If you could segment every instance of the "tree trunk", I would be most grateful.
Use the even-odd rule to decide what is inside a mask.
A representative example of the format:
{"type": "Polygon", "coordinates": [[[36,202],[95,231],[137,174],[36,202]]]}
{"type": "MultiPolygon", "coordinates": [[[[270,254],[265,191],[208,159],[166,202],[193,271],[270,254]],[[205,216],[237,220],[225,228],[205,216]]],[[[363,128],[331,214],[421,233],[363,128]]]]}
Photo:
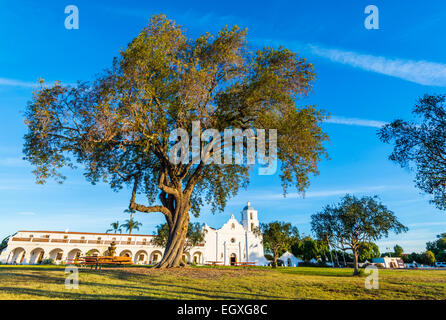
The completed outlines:
{"type": "Polygon", "coordinates": [[[355,276],[360,274],[358,266],[358,253],[357,249],[353,249],[354,263],[354,271],[353,275],[355,276]]]}
{"type": "Polygon", "coordinates": [[[272,266],[273,268],[277,268],[278,253],[274,251],[273,254],[273,259],[272,266]]]}
{"type": "Polygon", "coordinates": [[[179,212],[177,218],[172,223],[170,232],[162,260],[154,267],[160,268],[164,268],[181,267],[187,265],[182,261],[183,251],[185,246],[187,231],[188,231],[189,215],[188,209],[179,212]]]}

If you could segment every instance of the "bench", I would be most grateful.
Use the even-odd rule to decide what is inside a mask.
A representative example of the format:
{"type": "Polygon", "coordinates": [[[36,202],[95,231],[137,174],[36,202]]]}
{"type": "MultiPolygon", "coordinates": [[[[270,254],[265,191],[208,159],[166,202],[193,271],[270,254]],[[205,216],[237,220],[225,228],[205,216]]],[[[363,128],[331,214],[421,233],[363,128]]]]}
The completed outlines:
{"type": "Polygon", "coordinates": [[[205,265],[210,266],[215,266],[213,267],[221,265],[222,267],[224,264],[224,262],[220,261],[206,261],[205,265]]]}
{"type": "Polygon", "coordinates": [[[68,259],[68,264],[72,264],[84,266],[90,266],[90,270],[94,267],[96,271],[98,268],[101,269],[103,265],[129,265],[133,264],[131,257],[121,256],[114,257],[108,256],[87,256],[85,257],[81,257],[77,259],[68,259]]]}
{"type": "Polygon", "coordinates": [[[256,262],[238,262],[234,264],[236,265],[234,266],[250,267],[252,267],[257,266],[256,262]]]}

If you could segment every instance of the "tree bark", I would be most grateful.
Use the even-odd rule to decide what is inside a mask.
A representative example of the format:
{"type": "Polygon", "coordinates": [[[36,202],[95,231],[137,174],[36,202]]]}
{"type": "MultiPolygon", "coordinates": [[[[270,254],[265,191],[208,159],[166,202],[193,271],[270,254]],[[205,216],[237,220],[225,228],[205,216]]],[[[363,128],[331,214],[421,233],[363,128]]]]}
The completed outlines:
{"type": "Polygon", "coordinates": [[[354,264],[354,271],[353,275],[355,276],[360,274],[358,266],[358,251],[355,247],[353,250],[354,264]]]}
{"type": "Polygon", "coordinates": [[[163,268],[182,267],[187,265],[182,261],[183,253],[186,241],[186,237],[188,229],[189,219],[189,208],[187,207],[181,208],[182,206],[179,206],[180,208],[177,212],[176,216],[171,223],[169,236],[166,245],[162,260],[154,267],[159,268],[163,268]]]}

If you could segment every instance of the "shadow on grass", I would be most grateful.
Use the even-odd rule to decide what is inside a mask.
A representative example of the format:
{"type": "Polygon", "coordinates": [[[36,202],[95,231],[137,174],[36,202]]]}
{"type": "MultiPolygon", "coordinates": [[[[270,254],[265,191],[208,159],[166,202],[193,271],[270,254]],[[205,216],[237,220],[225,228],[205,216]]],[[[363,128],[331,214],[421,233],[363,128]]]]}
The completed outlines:
{"type": "MultiPolygon", "coordinates": [[[[226,291],[192,287],[167,280],[159,279],[157,275],[149,275],[129,274],[124,271],[112,270],[106,270],[94,275],[104,276],[104,282],[90,281],[82,281],[82,274],[87,274],[91,272],[81,271],[80,278],[79,287],[82,291],[78,292],[68,289],[61,291],[46,289],[15,287],[0,287],[0,293],[8,295],[19,295],[17,299],[23,299],[20,295],[35,296],[29,299],[43,298],[48,299],[54,298],[59,299],[161,299],[165,300],[168,299],[283,299],[283,297],[263,294],[257,294],[241,291],[226,291]],[[125,284],[105,283],[109,278],[113,278],[130,282],[129,284],[125,284]],[[148,286],[134,285],[143,282],[148,286]],[[89,292],[105,291],[105,293],[91,293],[89,292]],[[122,294],[121,292],[129,293],[129,289],[133,294],[122,294]]],[[[43,274],[36,273],[30,274],[22,274],[15,272],[8,273],[9,276],[27,279],[24,281],[28,284],[44,285],[47,284],[64,286],[65,280],[64,276],[52,276],[47,273],[43,274]]],[[[36,271],[36,268],[24,268],[20,270],[31,270],[36,271]]],[[[55,271],[55,269],[45,271],[55,271]]]]}

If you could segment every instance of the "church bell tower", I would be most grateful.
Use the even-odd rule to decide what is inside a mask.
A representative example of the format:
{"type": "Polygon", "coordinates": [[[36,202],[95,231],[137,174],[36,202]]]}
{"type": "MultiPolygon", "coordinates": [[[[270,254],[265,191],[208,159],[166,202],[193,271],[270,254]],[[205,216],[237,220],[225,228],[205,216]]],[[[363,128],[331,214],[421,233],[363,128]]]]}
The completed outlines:
{"type": "Polygon", "coordinates": [[[257,217],[258,212],[252,207],[250,202],[247,202],[247,204],[243,209],[242,214],[241,212],[242,218],[242,224],[246,231],[254,231],[255,228],[259,227],[258,215],[257,217]]]}

